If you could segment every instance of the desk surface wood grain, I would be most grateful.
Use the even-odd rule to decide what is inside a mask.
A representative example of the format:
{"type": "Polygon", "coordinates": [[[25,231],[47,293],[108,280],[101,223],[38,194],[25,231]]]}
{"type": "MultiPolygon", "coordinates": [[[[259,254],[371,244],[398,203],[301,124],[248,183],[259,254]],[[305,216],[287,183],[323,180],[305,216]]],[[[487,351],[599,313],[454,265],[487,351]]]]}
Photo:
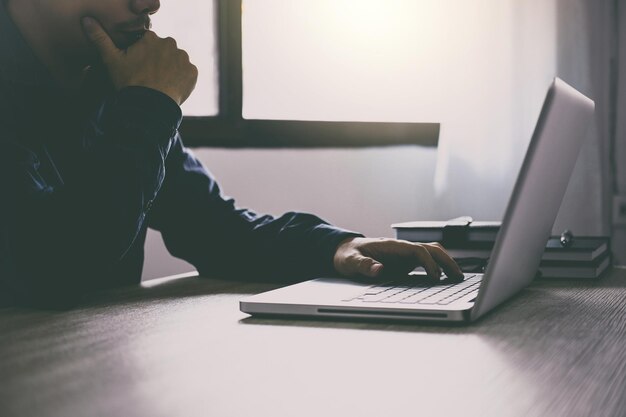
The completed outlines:
{"type": "Polygon", "coordinates": [[[92,295],[78,308],[63,313],[10,308],[0,309],[0,416],[221,416],[499,416],[626,416],[626,269],[616,269],[598,282],[566,281],[538,281],[479,322],[466,326],[254,319],[238,311],[238,301],[242,296],[274,288],[268,284],[249,284],[194,277],[163,279],[137,286],[92,295]]]}

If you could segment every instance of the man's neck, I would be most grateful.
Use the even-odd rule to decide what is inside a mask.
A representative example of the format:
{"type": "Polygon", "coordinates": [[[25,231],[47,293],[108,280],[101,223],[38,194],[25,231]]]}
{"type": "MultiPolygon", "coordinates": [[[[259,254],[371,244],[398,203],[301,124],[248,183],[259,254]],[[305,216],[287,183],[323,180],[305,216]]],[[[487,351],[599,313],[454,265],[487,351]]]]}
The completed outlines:
{"type": "Polygon", "coordinates": [[[66,32],[61,28],[63,23],[51,20],[46,9],[29,0],[4,0],[9,15],[35,54],[62,87],[71,90],[75,90],[82,84],[89,57],[88,51],[81,45],[73,45],[70,40],[61,35],[66,32]]]}

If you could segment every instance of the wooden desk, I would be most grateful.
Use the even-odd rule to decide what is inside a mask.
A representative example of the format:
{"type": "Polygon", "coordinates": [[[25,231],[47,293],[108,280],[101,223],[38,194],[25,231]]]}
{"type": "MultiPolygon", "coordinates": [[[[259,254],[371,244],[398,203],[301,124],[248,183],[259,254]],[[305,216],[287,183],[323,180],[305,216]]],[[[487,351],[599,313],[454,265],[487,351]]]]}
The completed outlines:
{"type": "Polygon", "coordinates": [[[266,284],[245,284],[192,277],[159,280],[135,287],[93,295],[80,308],[64,313],[15,309],[0,309],[0,416],[125,416],[456,416],[626,416],[626,269],[617,269],[599,282],[563,281],[538,282],[476,324],[466,327],[422,325],[252,319],[238,310],[238,301],[243,295],[274,288],[266,284]]]}

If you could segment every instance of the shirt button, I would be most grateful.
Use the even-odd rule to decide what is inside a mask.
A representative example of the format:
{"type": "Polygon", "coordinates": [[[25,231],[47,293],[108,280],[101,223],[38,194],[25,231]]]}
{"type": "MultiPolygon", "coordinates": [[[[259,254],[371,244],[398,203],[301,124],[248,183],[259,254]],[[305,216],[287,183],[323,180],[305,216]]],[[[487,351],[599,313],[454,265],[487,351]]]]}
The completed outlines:
{"type": "Polygon", "coordinates": [[[144,210],[146,213],[150,211],[152,209],[154,202],[154,200],[150,199],[145,205],[144,210]]]}

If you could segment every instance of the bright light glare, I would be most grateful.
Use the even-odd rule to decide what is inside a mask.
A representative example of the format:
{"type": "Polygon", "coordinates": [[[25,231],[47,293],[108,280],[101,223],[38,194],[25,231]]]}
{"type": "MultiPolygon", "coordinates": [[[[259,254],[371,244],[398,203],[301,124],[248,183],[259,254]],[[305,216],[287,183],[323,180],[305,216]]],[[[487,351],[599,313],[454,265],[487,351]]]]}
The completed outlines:
{"type": "MultiPolygon", "coordinates": [[[[375,70],[383,71],[392,62],[396,64],[407,61],[402,58],[411,50],[413,42],[412,34],[415,30],[416,20],[414,11],[423,14],[429,14],[433,11],[417,11],[415,2],[411,3],[386,0],[340,0],[336,1],[322,1],[319,6],[321,15],[326,17],[318,21],[317,31],[324,31],[323,36],[331,42],[340,42],[353,54],[360,54],[369,58],[362,62],[375,70]]],[[[424,22],[418,22],[422,26],[421,33],[432,33],[432,27],[424,22]]],[[[420,42],[428,46],[431,42],[420,42]]]]}
{"type": "MultiPolygon", "coordinates": [[[[243,19],[244,117],[266,119],[395,121],[432,121],[438,119],[432,100],[440,101],[437,92],[443,77],[453,69],[480,42],[473,27],[469,25],[464,8],[480,18],[480,12],[472,10],[477,7],[442,5],[439,0],[245,0],[243,19]]],[[[496,8],[490,14],[498,14],[496,8]]]]}
{"type": "Polygon", "coordinates": [[[375,42],[388,36],[394,32],[394,27],[397,27],[397,21],[406,18],[406,14],[398,13],[402,11],[389,6],[388,2],[379,0],[344,1],[339,1],[325,4],[328,9],[328,20],[322,25],[325,30],[331,31],[340,36],[349,36],[355,46],[367,46],[371,42],[375,42]]]}
{"type": "Polygon", "coordinates": [[[474,0],[456,1],[434,0],[244,0],[243,27],[244,98],[243,115],[249,119],[408,122],[440,122],[442,126],[439,150],[438,187],[455,180],[440,173],[459,173],[460,191],[466,190],[468,181],[480,181],[498,190],[504,178],[511,179],[530,134],[547,85],[555,73],[555,0],[474,0]]]}

